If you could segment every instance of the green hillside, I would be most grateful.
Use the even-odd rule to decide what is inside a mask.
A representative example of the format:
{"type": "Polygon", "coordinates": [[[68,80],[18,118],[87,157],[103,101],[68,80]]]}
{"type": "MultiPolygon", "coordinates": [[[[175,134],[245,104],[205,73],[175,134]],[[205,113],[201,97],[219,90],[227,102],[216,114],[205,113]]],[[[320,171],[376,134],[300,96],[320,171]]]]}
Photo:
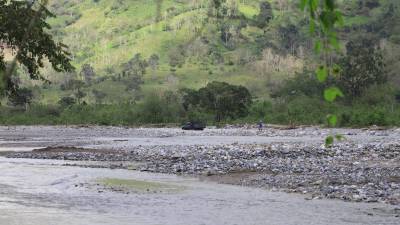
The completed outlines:
{"type": "MultiPolygon", "coordinates": [[[[226,0],[226,11],[223,17],[211,17],[208,5],[211,1],[203,0],[59,0],[51,2],[50,10],[58,17],[49,20],[53,28],[52,33],[70,47],[77,73],[71,77],[83,79],[80,73],[83,64],[89,64],[94,68],[95,76],[93,84],[84,87],[88,94],[94,89],[104,91],[107,95],[105,102],[128,102],[135,93],[126,90],[127,80],[121,76],[123,65],[137,54],[141,54],[143,60],[147,60],[153,53],[159,57],[159,63],[153,68],[147,67],[143,78],[144,82],[140,89],[142,93],[167,90],[177,90],[184,87],[197,88],[215,80],[244,85],[258,98],[269,98],[270,90],[281,81],[303,70],[303,66],[315,64],[312,52],[312,46],[303,14],[298,9],[296,0],[270,0],[273,17],[264,27],[258,24],[261,0],[226,0]]],[[[370,0],[366,1],[352,0],[341,2],[345,17],[345,27],[341,28],[342,32],[342,39],[346,40],[362,32],[369,33],[368,29],[380,29],[379,34],[385,32],[380,38],[388,45],[398,48],[400,41],[399,24],[388,27],[380,20],[393,4],[397,18],[399,13],[397,0],[370,0]]],[[[49,68],[43,73],[53,83],[37,89],[39,93],[37,101],[48,103],[55,103],[63,96],[69,96],[73,92],[69,90],[61,91],[60,86],[72,75],[56,74],[49,68]]],[[[85,97],[86,102],[94,102],[93,96],[90,94],[85,97]]],[[[399,68],[394,63],[393,68],[399,68]]]]}
{"type": "MultiPolygon", "coordinates": [[[[336,0],[344,21],[333,28],[337,33],[337,38],[321,40],[334,46],[333,41],[340,41],[339,51],[333,51],[326,54],[317,54],[315,50],[319,34],[314,32],[311,37],[309,16],[299,9],[299,0],[55,0],[50,2],[48,8],[55,16],[47,20],[52,28],[47,30],[56,41],[60,41],[68,45],[75,72],[58,73],[45,64],[42,74],[49,82],[33,81],[26,76],[26,68],[19,68],[11,78],[11,82],[18,88],[2,98],[0,109],[0,124],[82,124],[129,125],[179,123],[190,121],[199,121],[211,124],[253,122],[262,120],[269,123],[296,125],[301,124],[327,124],[327,114],[331,125],[332,119],[340,126],[400,125],[400,0],[336,0]],[[332,67],[329,73],[320,68],[318,79],[315,75],[316,68],[323,63],[332,67]],[[341,98],[332,103],[326,91],[333,91],[341,98]],[[320,83],[325,72],[326,82],[320,83]]],[[[6,60],[11,59],[12,51],[5,54],[6,60]]],[[[336,21],[338,12],[334,11],[331,15],[336,21]]]]}

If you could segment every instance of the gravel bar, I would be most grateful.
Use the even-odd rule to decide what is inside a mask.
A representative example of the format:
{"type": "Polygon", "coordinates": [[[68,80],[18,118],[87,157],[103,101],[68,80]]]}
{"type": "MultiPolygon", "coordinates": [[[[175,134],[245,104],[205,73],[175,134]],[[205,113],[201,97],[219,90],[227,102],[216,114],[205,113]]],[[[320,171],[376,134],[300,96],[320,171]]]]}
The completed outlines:
{"type": "MultiPolygon", "coordinates": [[[[118,131],[120,135],[111,136],[105,128],[84,128],[86,136],[92,131],[93,137],[102,138],[106,136],[118,137],[122,139],[99,143],[98,139],[88,147],[71,146],[65,147],[65,142],[59,141],[59,146],[26,152],[14,152],[6,155],[11,158],[24,158],[81,161],[126,162],[140,162],[137,170],[159,173],[184,174],[210,178],[217,181],[234,184],[266,188],[274,190],[307,194],[309,199],[320,198],[333,198],[347,201],[368,202],[382,202],[395,205],[400,205],[400,154],[399,129],[383,130],[374,129],[354,130],[349,129],[333,130],[312,127],[291,130],[269,129],[258,133],[253,129],[246,128],[222,129],[209,130],[201,133],[188,132],[183,133],[177,129],[132,129],[112,128],[118,131]],[[129,140],[123,139],[129,136],[175,138],[191,136],[232,137],[240,136],[254,138],[268,136],[267,134],[285,138],[304,137],[304,141],[287,142],[276,139],[262,143],[245,143],[235,142],[234,137],[230,144],[206,144],[208,143],[155,145],[147,144],[130,144],[129,140]],[[348,139],[329,148],[324,147],[321,141],[324,135],[339,131],[348,139]]],[[[128,164],[120,163],[109,163],[114,168],[128,169],[128,164]]],[[[73,139],[74,135],[60,128],[45,128],[58,132],[65,131],[68,138],[73,139]]],[[[79,133],[76,128],[69,128],[71,132],[79,133]]],[[[24,128],[30,133],[32,128],[24,128]]],[[[25,135],[26,139],[30,140],[29,135],[25,135]]]]}

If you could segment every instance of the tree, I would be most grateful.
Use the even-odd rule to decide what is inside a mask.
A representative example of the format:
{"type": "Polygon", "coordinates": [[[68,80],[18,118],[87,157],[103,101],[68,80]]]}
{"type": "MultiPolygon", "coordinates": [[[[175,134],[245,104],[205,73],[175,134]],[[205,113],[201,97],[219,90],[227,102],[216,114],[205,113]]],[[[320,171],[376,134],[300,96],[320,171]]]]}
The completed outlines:
{"type": "Polygon", "coordinates": [[[146,68],[148,67],[148,63],[143,59],[140,53],[136,54],[135,55],[135,56],[126,63],[123,65],[122,72],[124,76],[138,76],[142,77],[146,72],[146,68]]]}
{"type": "Polygon", "coordinates": [[[260,3],[260,12],[256,19],[257,24],[260,28],[264,28],[269,22],[273,17],[273,13],[272,8],[270,3],[266,1],[264,1],[260,3]]]}
{"type": "Polygon", "coordinates": [[[101,91],[99,91],[95,89],[93,89],[92,92],[93,95],[97,104],[102,104],[103,100],[107,95],[107,94],[101,91]]]}
{"type": "Polygon", "coordinates": [[[208,16],[211,17],[221,17],[221,13],[223,4],[227,1],[225,0],[210,0],[208,6],[208,16]]]}
{"type": "Polygon", "coordinates": [[[129,78],[128,79],[126,85],[127,85],[126,88],[127,91],[134,91],[136,92],[141,90],[141,85],[145,84],[144,83],[143,78],[140,76],[133,76],[129,78]]]}
{"type": "Polygon", "coordinates": [[[342,72],[339,79],[339,84],[342,88],[351,98],[359,96],[363,93],[363,91],[372,85],[385,83],[387,80],[387,74],[385,70],[385,66],[380,48],[376,45],[372,39],[366,38],[362,38],[357,40],[353,40],[347,43],[346,47],[347,53],[340,61],[342,72]]]}
{"type": "Polygon", "coordinates": [[[160,59],[158,55],[156,54],[152,54],[148,60],[148,63],[152,70],[157,70],[159,65],[159,61],[160,59]]]}
{"type": "Polygon", "coordinates": [[[90,85],[91,84],[93,79],[95,76],[96,75],[94,70],[92,66],[89,64],[85,64],[82,66],[81,73],[80,71],[81,77],[82,75],[84,79],[86,84],[90,85]]]}
{"type": "Polygon", "coordinates": [[[27,88],[18,88],[18,89],[10,93],[9,97],[8,95],[9,104],[13,106],[24,106],[26,110],[28,106],[30,104],[31,104],[33,97],[33,95],[32,90],[31,90],[27,88]]]}
{"type": "Polygon", "coordinates": [[[172,49],[168,52],[169,63],[171,72],[175,73],[176,71],[176,67],[182,67],[184,64],[186,59],[185,58],[186,53],[185,52],[184,46],[180,45],[176,48],[172,49]]]}
{"type": "Polygon", "coordinates": [[[85,97],[86,95],[86,93],[85,93],[81,90],[85,84],[83,81],[79,80],[73,80],[71,81],[71,85],[72,89],[76,92],[74,94],[77,100],[78,100],[78,104],[81,104],[81,99],[85,97]]]}
{"type": "Polygon", "coordinates": [[[154,72],[158,69],[159,65],[160,61],[159,63],[160,59],[159,56],[156,54],[152,54],[148,60],[148,63],[153,72],[152,76],[153,75],[154,77],[155,73],[154,72]]]}
{"type": "Polygon", "coordinates": [[[153,93],[146,97],[142,104],[140,108],[141,112],[140,115],[140,119],[142,122],[149,123],[164,123],[164,117],[163,115],[165,111],[165,105],[161,98],[161,97],[156,94],[153,93]]]}
{"type": "Polygon", "coordinates": [[[85,97],[86,97],[87,94],[81,90],[80,89],[75,93],[74,94],[75,96],[78,101],[78,104],[81,104],[82,102],[81,100],[85,97]]]}
{"type": "Polygon", "coordinates": [[[66,108],[71,106],[75,104],[76,104],[76,102],[75,98],[71,97],[65,97],[61,98],[58,102],[58,103],[61,107],[66,108]]]}
{"type": "Polygon", "coordinates": [[[209,112],[214,114],[215,118],[215,121],[219,122],[225,119],[229,118],[233,119],[243,117],[248,115],[248,109],[252,102],[252,96],[246,88],[242,86],[231,85],[227,83],[223,82],[217,82],[215,81],[208,84],[207,86],[196,91],[188,89],[183,90],[183,105],[186,110],[191,106],[198,107],[202,108],[209,112]]]}
{"type": "Polygon", "coordinates": [[[191,89],[185,88],[180,90],[180,94],[182,95],[182,100],[183,100],[182,104],[185,111],[188,111],[190,107],[191,106],[195,106],[199,104],[200,102],[200,95],[198,91],[191,89]]]}
{"type": "Polygon", "coordinates": [[[81,89],[85,84],[83,81],[74,79],[75,80],[71,80],[70,82],[70,86],[72,90],[76,90],[76,91],[81,89]]]}
{"type": "Polygon", "coordinates": [[[314,73],[305,69],[302,73],[297,73],[294,77],[287,80],[282,83],[282,85],[275,90],[272,90],[271,97],[276,98],[281,98],[285,99],[289,101],[300,96],[316,97],[321,95],[321,94],[327,85],[318,81],[314,73]]]}
{"type": "Polygon", "coordinates": [[[62,80],[60,85],[60,89],[66,91],[64,90],[69,90],[73,89],[74,81],[75,79],[76,81],[77,76],[76,72],[68,72],[63,74],[63,80],[62,80]]]}
{"type": "Polygon", "coordinates": [[[279,32],[281,45],[283,48],[284,53],[289,53],[293,55],[295,55],[296,52],[299,45],[300,39],[301,41],[300,33],[298,29],[295,25],[291,24],[289,24],[285,26],[279,26],[278,31],[279,32]]]}
{"type": "Polygon", "coordinates": [[[14,91],[18,91],[18,85],[14,85],[10,79],[11,75],[17,66],[21,65],[26,68],[31,79],[45,79],[40,73],[40,68],[44,68],[44,60],[48,59],[53,68],[58,72],[67,71],[72,71],[73,67],[71,64],[70,54],[67,50],[67,46],[62,43],[58,43],[54,41],[52,36],[47,32],[51,27],[46,21],[48,17],[55,17],[45,7],[47,1],[27,1],[5,0],[0,0],[0,39],[1,47],[11,50],[15,53],[15,57],[7,69],[5,60],[4,51],[0,51],[0,73],[2,86],[0,90],[5,91],[9,94],[14,91]]]}
{"type": "Polygon", "coordinates": [[[240,30],[232,24],[223,22],[221,22],[219,26],[220,32],[221,33],[220,38],[222,41],[225,47],[229,48],[230,49],[234,49],[235,45],[235,38],[236,40],[239,32],[240,34],[240,30]]]}
{"type": "Polygon", "coordinates": [[[135,95],[134,101],[136,101],[140,97],[139,93],[141,89],[141,85],[144,84],[143,77],[146,72],[146,69],[149,65],[145,59],[142,59],[141,53],[137,53],[133,58],[123,65],[122,72],[124,77],[127,77],[126,86],[127,84],[126,90],[129,91],[133,91],[135,95]]]}

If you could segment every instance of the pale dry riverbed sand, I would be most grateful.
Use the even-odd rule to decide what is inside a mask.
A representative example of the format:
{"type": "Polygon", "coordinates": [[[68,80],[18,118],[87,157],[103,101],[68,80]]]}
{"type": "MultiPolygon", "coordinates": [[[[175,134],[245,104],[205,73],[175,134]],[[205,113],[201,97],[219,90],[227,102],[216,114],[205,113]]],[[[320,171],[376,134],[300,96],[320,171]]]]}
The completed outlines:
{"type": "Polygon", "coordinates": [[[141,129],[110,127],[73,127],[29,126],[23,127],[0,127],[0,154],[11,158],[0,157],[0,224],[52,224],[142,224],[183,225],[236,224],[240,225],[279,224],[399,224],[400,218],[400,178],[399,173],[400,129],[379,130],[339,129],[333,130],[311,127],[292,130],[268,129],[260,132],[255,129],[234,128],[230,129],[207,129],[203,132],[183,131],[179,129],[141,129]],[[331,149],[321,147],[325,136],[331,133],[343,133],[347,140],[331,149]],[[305,195],[289,194],[272,190],[305,193],[305,195]],[[31,149],[52,147],[32,153],[31,149]],[[230,183],[248,186],[225,185],[220,183],[230,183]]]}

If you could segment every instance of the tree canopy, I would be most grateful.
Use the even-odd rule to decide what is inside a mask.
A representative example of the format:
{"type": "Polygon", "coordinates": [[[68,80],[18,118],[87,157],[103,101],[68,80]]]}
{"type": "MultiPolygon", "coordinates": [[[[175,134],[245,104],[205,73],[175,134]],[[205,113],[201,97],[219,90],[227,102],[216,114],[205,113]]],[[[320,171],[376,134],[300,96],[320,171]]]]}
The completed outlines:
{"type": "Polygon", "coordinates": [[[183,105],[186,111],[191,107],[199,107],[206,110],[210,113],[214,114],[216,122],[220,122],[222,120],[229,118],[233,119],[243,117],[248,115],[248,109],[252,102],[252,96],[246,88],[242,86],[231,85],[227,83],[214,81],[210,83],[205,87],[202,88],[197,91],[188,89],[184,90],[183,99],[183,105]]]}
{"type": "Polygon", "coordinates": [[[262,28],[266,26],[273,17],[273,11],[270,3],[266,1],[260,3],[260,12],[256,19],[257,21],[257,25],[262,28]]]}
{"type": "Polygon", "coordinates": [[[380,49],[372,39],[366,38],[362,38],[357,40],[352,40],[346,44],[347,55],[341,59],[340,65],[341,65],[343,71],[338,82],[345,92],[351,97],[360,96],[365,89],[372,85],[385,83],[387,79],[387,74],[385,70],[385,66],[382,53],[380,49]]]}
{"type": "Polygon", "coordinates": [[[71,71],[74,69],[71,63],[70,55],[67,49],[67,46],[60,42],[56,42],[48,31],[52,27],[45,21],[49,17],[55,17],[52,13],[47,10],[46,5],[47,1],[27,1],[5,0],[0,0],[0,74],[3,86],[0,89],[9,93],[18,89],[18,85],[13,84],[10,78],[17,65],[21,65],[28,73],[31,79],[40,79],[45,80],[39,70],[45,66],[46,59],[51,64],[55,71],[59,72],[64,71],[71,71]],[[6,50],[13,53],[14,59],[12,62],[6,62],[6,50]]]}
{"type": "Polygon", "coordinates": [[[94,78],[96,74],[93,67],[89,64],[85,64],[82,66],[81,73],[81,77],[82,75],[84,79],[86,84],[91,84],[93,79],[94,78]]]}

